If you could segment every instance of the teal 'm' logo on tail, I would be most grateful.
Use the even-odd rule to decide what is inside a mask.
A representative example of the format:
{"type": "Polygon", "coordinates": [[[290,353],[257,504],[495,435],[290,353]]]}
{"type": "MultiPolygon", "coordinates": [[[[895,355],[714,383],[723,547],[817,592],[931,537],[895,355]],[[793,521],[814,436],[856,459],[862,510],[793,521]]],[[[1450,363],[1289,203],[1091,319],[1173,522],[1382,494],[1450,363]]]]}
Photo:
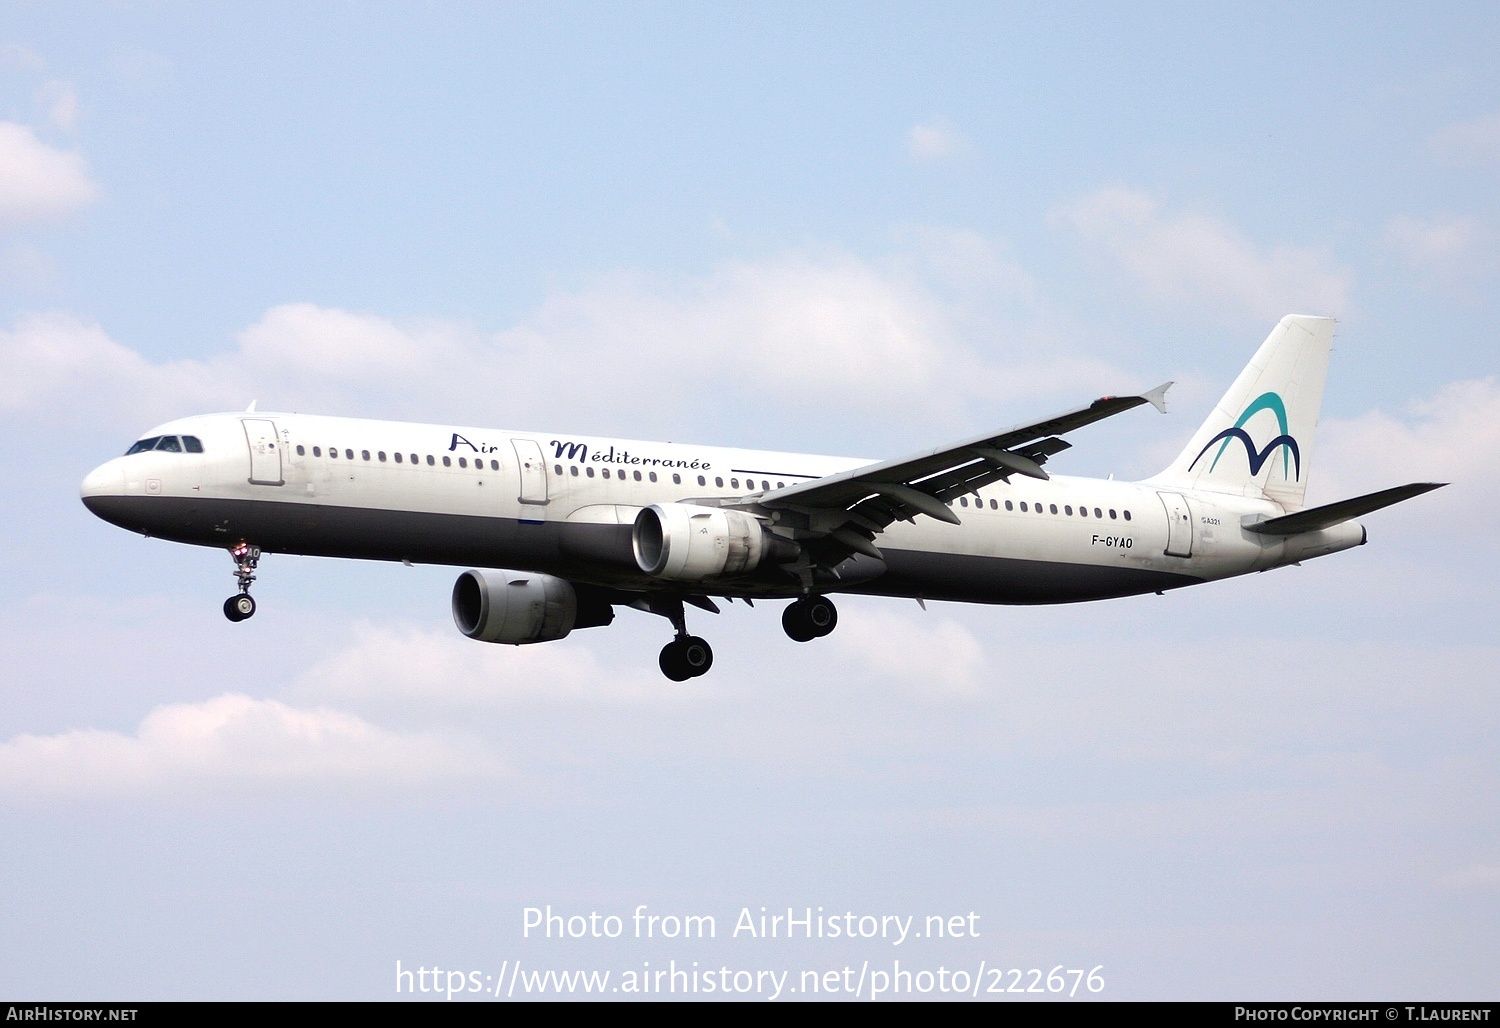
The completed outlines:
{"type": "Polygon", "coordinates": [[[1220,446],[1208,470],[1213,471],[1232,440],[1238,439],[1244,445],[1252,478],[1257,475],[1276,448],[1282,451],[1284,472],[1289,477],[1293,477],[1292,466],[1295,465],[1295,479],[1300,481],[1300,451],[1295,438],[1288,433],[1288,422],[1283,400],[1276,392],[1266,392],[1248,405],[1233,427],[1224,430],[1213,437],[1203,448],[1189,467],[1189,472],[1215,443],[1219,442],[1220,446]],[[1277,418],[1280,434],[1258,451],[1251,437],[1243,427],[1260,410],[1270,410],[1277,418]]]}

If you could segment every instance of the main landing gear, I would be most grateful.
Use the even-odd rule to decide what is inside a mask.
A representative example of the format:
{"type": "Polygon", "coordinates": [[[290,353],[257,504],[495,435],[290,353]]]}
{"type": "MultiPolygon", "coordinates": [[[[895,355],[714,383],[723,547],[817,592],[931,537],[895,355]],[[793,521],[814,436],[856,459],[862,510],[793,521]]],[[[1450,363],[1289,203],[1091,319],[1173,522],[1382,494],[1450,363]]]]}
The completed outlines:
{"type": "Polygon", "coordinates": [[[794,641],[805,642],[830,634],[837,625],[838,617],[836,607],[824,596],[812,595],[801,598],[789,605],[783,613],[782,622],[785,633],[794,641]]]}
{"type": "Polygon", "coordinates": [[[709,642],[699,637],[682,634],[663,648],[659,658],[659,665],[664,675],[674,681],[682,681],[705,674],[712,667],[713,655],[709,642]]]}
{"type": "Polygon", "coordinates": [[[256,577],[255,573],[261,554],[260,548],[241,542],[229,550],[230,555],[236,564],[235,576],[238,583],[238,593],[225,601],[223,608],[226,618],[232,622],[239,622],[250,618],[256,612],[256,604],[249,592],[250,586],[256,577]]]}
{"type": "MultiPolygon", "coordinates": [[[[643,609],[667,618],[672,623],[677,636],[661,650],[658,665],[669,680],[680,682],[706,674],[713,664],[713,650],[705,639],[687,634],[684,606],[681,598],[656,596],[643,601],[638,605],[643,609]]],[[[711,601],[693,600],[695,604],[717,613],[717,608],[711,601]]]]}

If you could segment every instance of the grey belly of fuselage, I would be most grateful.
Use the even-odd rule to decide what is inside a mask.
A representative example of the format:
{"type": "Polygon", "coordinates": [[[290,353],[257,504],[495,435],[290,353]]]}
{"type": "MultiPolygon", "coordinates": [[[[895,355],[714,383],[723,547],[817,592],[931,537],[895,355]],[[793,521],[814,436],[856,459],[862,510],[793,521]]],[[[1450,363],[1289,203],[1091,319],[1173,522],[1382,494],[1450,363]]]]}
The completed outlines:
{"type": "MultiPolygon", "coordinates": [[[[133,532],[182,543],[226,548],[244,540],[267,552],[529,571],[551,574],[577,582],[634,592],[672,591],[722,596],[793,597],[801,591],[796,579],[778,568],[765,568],[751,575],[699,584],[669,582],[643,575],[633,560],[630,525],[518,520],[509,518],[270,501],[173,497],[93,496],[83,501],[98,517],[133,532]]],[[[885,548],[885,573],[858,584],[828,581],[819,590],[996,604],[1033,604],[1079,602],[1174,589],[1203,581],[1197,577],[1153,570],[885,548]]]]}

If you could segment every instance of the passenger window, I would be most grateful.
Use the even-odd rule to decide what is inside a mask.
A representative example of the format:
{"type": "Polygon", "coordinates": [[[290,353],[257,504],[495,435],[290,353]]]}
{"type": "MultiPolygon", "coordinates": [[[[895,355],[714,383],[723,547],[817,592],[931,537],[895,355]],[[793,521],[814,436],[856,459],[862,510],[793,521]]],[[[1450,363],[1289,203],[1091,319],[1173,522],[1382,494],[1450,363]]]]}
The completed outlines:
{"type": "Polygon", "coordinates": [[[434,466],[435,462],[433,455],[426,455],[426,462],[428,466],[434,466]]]}
{"type": "Polygon", "coordinates": [[[410,463],[414,465],[419,464],[419,455],[412,453],[414,454],[410,454],[410,463]]]}
{"type": "Polygon", "coordinates": [[[562,476],[563,470],[561,465],[554,465],[554,474],[558,476],[562,476]]]}
{"type": "Polygon", "coordinates": [[[490,466],[492,471],[498,471],[499,465],[497,460],[490,460],[490,466]]]}
{"type": "Polygon", "coordinates": [[[735,489],[739,489],[739,483],[737,478],[731,478],[731,487],[735,489]]]}
{"type": "Polygon", "coordinates": [[[1056,504],[1049,504],[1049,510],[1051,514],[1056,515],[1058,512],[1058,508],[1056,504]]]}
{"type": "Polygon", "coordinates": [[[783,482],[778,481],[777,486],[778,489],[782,488],[786,488],[783,482]]]}
{"type": "Polygon", "coordinates": [[[1021,512],[1028,512],[1028,505],[1026,501],[1021,501],[1019,506],[1021,512]]]}
{"type": "Polygon", "coordinates": [[[639,482],[643,479],[640,471],[637,470],[633,472],[633,477],[635,481],[639,482]]]}
{"type": "Polygon", "coordinates": [[[1008,511],[1013,511],[1014,509],[1012,500],[1007,499],[1004,503],[1005,509],[1008,511]]]}
{"type": "Polygon", "coordinates": [[[174,436],[162,436],[155,449],[159,451],[170,452],[181,452],[181,446],[179,440],[174,436]]]}
{"type": "Polygon", "coordinates": [[[1073,508],[1069,505],[1064,505],[1064,511],[1066,515],[1071,516],[1073,515],[1073,508]]]}
{"type": "Polygon", "coordinates": [[[1111,520],[1112,519],[1116,519],[1117,514],[1115,509],[1109,509],[1108,513],[1111,520]]]}
{"type": "Polygon", "coordinates": [[[460,457],[458,460],[459,468],[467,468],[467,457],[460,457]]]}
{"type": "Polygon", "coordinates": [[[1129,521],[1131,520],[1131,513],[1128,509],[1123,512],[1124,520],[1129,521]]]}
{"type": "Polygon", "coordinates": [[[395,452],[393,456],[396,463],[403,463],[403,454],[399,452],[395,452]]]}
{"type": "Polygon", "coordinates": [[[183,442],[186,452],[193,453],[204,453],[201,441],[197,437],[191,436],[183,436],[183,442]]]}
{"type": "MultiPolygon", "coordinates": [[[[648,473],[649,481],[653,483],[657,482],[658,477],[656,472],[653,471],[648,473]]],[[[680,476],[674,475],[674,482],[680,485],[680,476]]]]}
{"type": "Polygon", "coordinates": [[[998,510],[998,504],[995,499],[989,499],[990,510],[998,510]]]}
{"type": "Polygon", "coordinates": [[[386,462],[387,456],[385,451],[378,451],[377,455],[379,462],[386,462]]]}
{"type": "Polygon", "coordinates": [[[1102,512],[1100,508],[1094,508],[1094,516],[1097,518],[1102,518],[1103,516],[1102,512]]]}
{"type": "Polygon", "coordinates": [[[595,470],[591,467],[586,467],[585,472],[586,476],[592,478],[595,476],[595,470]]]}
{"type": "Polygon", "coordinates": [[[444,455],[442,458],[442,463],[444,467],[451,467],[451,457],[448,455],[444,455]]]}
{"type": "Polygon", "coordinates": [[[610,469],[605,468],[601,470],[602,477],[607,479],[611,477],[610,469]]]}
{"type": "Polygon", "coordinates": [[[351,449],[347,448],[344,450],[346,459],[350,460],[354,460],[354,453],[351,449]]]}
{"type": "Polygon", "coordinates": [[[968,506],[968,502],[967,497],[960,497],[959,501],[961,506],[966,507],[968,506]]]}
{"type": "Polygon", "coordinates": [[[296,452],[298,456],[304,456],[305,452],[304,448],[302,444],[298,444],[296,448],[296,452]]]}
{"type": "Polygon", "coordinates": [[[578,477],[578,470],[577,466],[569,466],[569,474],[573,477],[578,477]]]}
{"type": "Polygon", "coordinates": [[[717,488],[723,488],[724,483],[722,477],[715,477],[715,483],[717,488]]]}
{"type": "Polygon", "coordinates": [[[706,481],[705,477],[700,475],[697,480],[699,487],[706,486],[706,481]]]}

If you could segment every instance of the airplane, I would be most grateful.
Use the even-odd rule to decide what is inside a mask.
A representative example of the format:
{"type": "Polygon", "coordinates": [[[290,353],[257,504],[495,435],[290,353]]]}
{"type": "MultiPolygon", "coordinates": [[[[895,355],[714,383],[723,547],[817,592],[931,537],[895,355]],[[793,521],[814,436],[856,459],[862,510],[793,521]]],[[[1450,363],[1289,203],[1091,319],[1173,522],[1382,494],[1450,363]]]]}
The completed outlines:
{"type": "Polygon", "coordinates": [[[1281,320],[1180,454],[1162,473],[1138,483],[1051,475],[1042,465],[1071,446],[1062,436],[1147,403],[1163,413],[1168,383],[1137,395],[1103,397],[1075,410],[895,460],[879,461],[611,438],[405,423],[255,411],[189,417],[158,426],[83,479],[81,500],[99,518],[145,536],[229,550],[239,588],[223,605],[228,620],[241,623],[257,611],[251,590],[262,554],[281,553],[463,566],[451,596],[452,616],[463,635],[489,643],[531,644],[610,624],[620,606],[666,617],[676,633],[659,655],[661,672],[679,683],[706,673],[714,662],[711,646],[687,630],[685,606],[718,613],[716,600],[791,600],[781,615],[786,636],[803,643],[833,632],[839,616],[830,594],[848,593],[991,604],[1066,603],[1154,593],[1288,565],[1366,543],[1366,530],[1355,518],[1445,485],[1417,482],[1309,509],[1304,499],[1334,329],[1332,318],[1291,315],[1281,320]]]}

